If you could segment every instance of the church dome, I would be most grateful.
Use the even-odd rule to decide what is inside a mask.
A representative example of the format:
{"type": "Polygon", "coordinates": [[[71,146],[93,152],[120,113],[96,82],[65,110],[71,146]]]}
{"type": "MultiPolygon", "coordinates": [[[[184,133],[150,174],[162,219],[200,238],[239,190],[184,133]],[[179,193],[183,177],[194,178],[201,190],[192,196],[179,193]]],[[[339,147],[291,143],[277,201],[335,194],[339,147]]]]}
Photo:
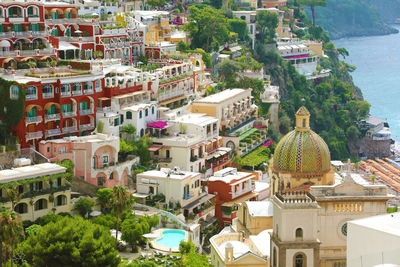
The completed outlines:
{"type": "Polygon", "coordinates": [[[330,169],[330,154],[328,146],[321,137],[310,129],[309,124],[310,112],[303,106],[296,112],[296,128],[284,136],[277,145],[273,158],[273,164],[272,169],[277,172],[311,176],[319,176],[329,171],[330,169]]]}

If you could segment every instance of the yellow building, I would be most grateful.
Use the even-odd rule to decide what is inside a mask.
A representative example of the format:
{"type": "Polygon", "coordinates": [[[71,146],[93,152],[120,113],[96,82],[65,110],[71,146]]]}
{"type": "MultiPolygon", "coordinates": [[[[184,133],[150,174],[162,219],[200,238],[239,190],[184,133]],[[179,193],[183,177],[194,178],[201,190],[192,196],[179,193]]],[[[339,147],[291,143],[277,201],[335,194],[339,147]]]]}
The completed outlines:
{"type": "Polygon", "coordinates": [[[309,111],[303,106],[296,112],[296,128],[283,137],[277,145],[270,170],[271,184],[271,196],[278,192],[309,185],[332,185],[334,182],[334,172],[330,162],[330,152],[328,147],[324,140],[317,134],[311,130],[309,125],[310,115],[309,111]]]}
{"type": "Polygon", "coordinates": [[[66,168],[52,163],[45,163],[41,164],[32,165],[5,170],[0,171],[0,206],[12,209],[20,215],[22,221],[28,220],[33,221],[40,217],[48,214],[52,212],[57,213],[71,211],[71,193],[70,186],[67,180],[69,173],[66,173],[66,168]],[[12,203],[9,197],[11,192],[9,190],[17,191],[22,198],[17,203],[12,203]]]}
{"type": "Polygon", "coordinates": [[[138,10],[133,12],[133,15],[136,20],[145,26],[145,45],[149,45],[155,42],[169,41],[169,39],[171,36],[171,28],[169,24],[169,12],[165,11],[154,11],[156,10],[148,11],[138,10]]]}
{"type": "Polygon", "coordinates": [[[257,235],[264,230],[273,228],[273,207],[272,202],[268,201],[247,201],[240,204],[238,208],[238,215],[233,222],[236,227],[236,232],[243,232],[247,236],[253,235],[257,235]]]}

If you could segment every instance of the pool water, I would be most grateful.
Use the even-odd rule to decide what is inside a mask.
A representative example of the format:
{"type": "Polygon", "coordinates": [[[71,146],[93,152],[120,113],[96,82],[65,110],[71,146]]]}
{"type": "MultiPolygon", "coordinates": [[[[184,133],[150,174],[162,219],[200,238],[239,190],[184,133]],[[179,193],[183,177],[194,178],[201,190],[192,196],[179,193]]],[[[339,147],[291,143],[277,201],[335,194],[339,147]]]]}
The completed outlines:
{"type": "Polygon", "coordinates": [[[157,243],[170,247],[179,247],[180,242],[185,239],[185,232],[181,230],[166,230],[162,232],[163,235],[164,236],[156,240],[157,243]]]}

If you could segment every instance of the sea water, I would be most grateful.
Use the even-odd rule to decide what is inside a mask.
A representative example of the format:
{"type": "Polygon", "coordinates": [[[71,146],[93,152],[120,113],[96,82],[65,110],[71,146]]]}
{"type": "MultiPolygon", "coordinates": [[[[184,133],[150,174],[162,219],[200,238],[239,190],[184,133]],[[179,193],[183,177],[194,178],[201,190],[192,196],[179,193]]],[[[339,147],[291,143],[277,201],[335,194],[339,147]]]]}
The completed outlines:
{"type": "MultiPolygon", "coordinates": [[[[393,139],[400,142],[400,33],[382,36],[356,37],[339,39],[334,41],[336,48],[343,47],[348,50],[350,56],[345,58],[345,62],[358,67],[352,74],[355,85],[361,89],[364,97],[371,105],[370,114],[374,116],[387,120],[389,124],[393,139]]],[[[394,25],[392,26],[400,30],[400,25],[394,25]]]]}

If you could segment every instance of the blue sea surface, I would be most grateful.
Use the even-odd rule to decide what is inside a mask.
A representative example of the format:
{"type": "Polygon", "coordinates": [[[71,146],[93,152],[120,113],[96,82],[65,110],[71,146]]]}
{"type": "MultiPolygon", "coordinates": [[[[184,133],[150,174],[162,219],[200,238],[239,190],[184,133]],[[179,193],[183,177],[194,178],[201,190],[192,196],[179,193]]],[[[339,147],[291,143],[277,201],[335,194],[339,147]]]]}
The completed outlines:
{"type": "MultiPolygon", "coordinates": [[[[343,47],[349,51],[350,56],[345,58],[345,62],[358,67],[352,74],[354,82],[361,90],[365,99],[371,104],[370,114],[387,120],[389,124],[393,139],[400,142],[400,45],[400,33],[382,36],[356,37],[339,39],[334,41],[336,48],[343,47]]],[[[392,26],[400,30],[400,25],[394,25],[392,26]]]]}

